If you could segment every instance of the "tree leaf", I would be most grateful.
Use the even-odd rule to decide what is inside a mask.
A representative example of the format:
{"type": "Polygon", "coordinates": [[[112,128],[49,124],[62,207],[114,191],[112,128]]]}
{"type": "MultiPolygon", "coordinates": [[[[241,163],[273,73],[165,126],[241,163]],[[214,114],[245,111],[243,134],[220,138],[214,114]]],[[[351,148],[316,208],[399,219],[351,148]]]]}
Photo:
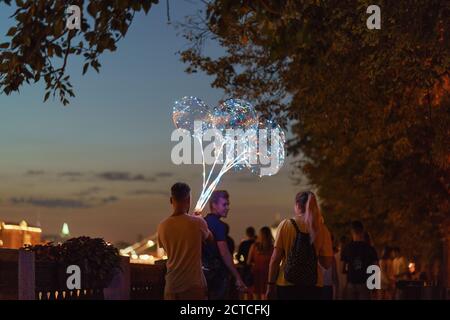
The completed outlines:
{"type": "Polygon", "coordinates": [[[83,67],[83,73],[82,71],[83,76],[87,71],[89,66],[89,63],[85,63],[83,67]]]}
{"type": "Polygon", "coordinates": [[[45,94],[44,101],[45,103],[48,99],[50,95],[50,91],[49,91],[45,94]]]}
{"type": "Polygon", "coordinates": [[[8,31],[6,35],[9,36],[14,36],[17,31],[17,28],[15,27],[11,27],[8,31]]]}

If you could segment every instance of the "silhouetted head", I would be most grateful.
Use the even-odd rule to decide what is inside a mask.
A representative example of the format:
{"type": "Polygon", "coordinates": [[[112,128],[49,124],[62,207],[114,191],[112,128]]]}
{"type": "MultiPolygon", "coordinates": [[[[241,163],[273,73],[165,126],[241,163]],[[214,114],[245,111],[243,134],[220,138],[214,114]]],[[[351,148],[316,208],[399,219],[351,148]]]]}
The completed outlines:
{"type": "Polygon", "coordinates": [[[247,237],[253,239],[251,238],[255,238],[256,234],[255,228],[251,226],[249,227],[247,227],[246,231],[246,235],[247,237]]]}
{"type": "Polygon", "coordinates": [[[263,251],[266,251],[271,249],[273,245],[273,239],[271,231],[269,227],[265,226],[259,230],[259,235],[257,241],[257,242],[259,245],[259,249],[263,251]]]}
{"type": "Polygon", "coordinates": [[[210,208],[211,212],[221,217],[227,217],[228,212],[230,203],[229,198],[229,193],[225,190],[216,190],[211,194],[210,203],[210,208]]]}
{"type": "Polygon", "coordinates": [[[351,223],[351,231],[352,237],[354,241],[359,241],[364,240],[364,227],[361,221],[357,220],[356,220],[351,223]]]}
{"type": "Polygon", "coordinates": [[[297,193],[295,199],[295,207],[294,209],[296,214],[301,215],[299,214],[304,214],[306,211],[306,205],[308,201],[309,195],[312,193],[309,191],[306,191],[297,193]]]}
{"type": "Polygon", "coordinates": [[[190,207],[190,192],[191,190],[189,186],[185,183],[184,183],[179,182],[174,184],[171,188],[171,194],[170,201],[173,207],[174,211],[174,213],[186,213],[189,211],[190,207]]]}

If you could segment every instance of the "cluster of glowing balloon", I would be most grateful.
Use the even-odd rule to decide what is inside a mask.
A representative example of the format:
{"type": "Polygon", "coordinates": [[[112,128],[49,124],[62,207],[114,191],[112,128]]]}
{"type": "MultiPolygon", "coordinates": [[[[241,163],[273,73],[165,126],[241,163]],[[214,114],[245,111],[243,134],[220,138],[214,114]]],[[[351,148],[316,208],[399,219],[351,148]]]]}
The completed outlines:
{"type": "Polygon", "coordinates": [[[216,107],[211,108],[199,98],[193,97],[185,97],[180,100],[176,101],[173,107],[173,121],[176,128],[186,130],[199,142],[203,169],[203,182],[202,191],[195,207],[195,211],[199,212],[203,209],[212,193],[225,173],[232,169],[241,170],[247,168],[252,172],[260,176],[269,176],[277,173],[284,163],[285,157],[285,136],[283,131],[275,121],[260,119],[252,103],[239,99],[228,99],[216,107]],[[204,136],[210,136],[208,130],[212,130],[215,137],[214,146],[214,158],[208,175],[206,171],[205,154],[203,148],[204,136]]]}

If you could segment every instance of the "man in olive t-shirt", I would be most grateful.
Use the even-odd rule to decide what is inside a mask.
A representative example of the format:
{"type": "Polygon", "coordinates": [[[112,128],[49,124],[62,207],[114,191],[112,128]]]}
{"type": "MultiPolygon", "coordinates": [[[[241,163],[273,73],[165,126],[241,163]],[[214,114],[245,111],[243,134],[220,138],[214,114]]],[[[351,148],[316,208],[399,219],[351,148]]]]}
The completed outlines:
{"type": "Polygon", "coordinates": [[[190,190],[189,186],[183,183],[177,183],[172,188],[171,203],[173,207],[173,214],[158,225],[158,243],[164,248],[167,253],[168,259],[166,264],[167,268],[165,289],[164,296],[166,300],[202,300],[207,298],[207,284],[202,269],[201,257],[203,241],[213,241],[213,237],[207,226],[206,222],[200,217],[194,216],[187,213],[190,207],[190,190]]]}

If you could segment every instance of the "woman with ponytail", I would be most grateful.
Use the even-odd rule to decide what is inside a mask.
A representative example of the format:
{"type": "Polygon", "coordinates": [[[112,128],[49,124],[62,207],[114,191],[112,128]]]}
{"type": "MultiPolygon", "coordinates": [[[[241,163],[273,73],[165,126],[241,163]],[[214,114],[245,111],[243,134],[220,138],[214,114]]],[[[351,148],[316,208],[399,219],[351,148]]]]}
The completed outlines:
{"type": "Polygon", "coordinates": [[[320,299],[323,280],[319,265],[326,270],[332,265],[333,252],[330,234],[326,226],[314,193],[307,191],[298,193],[295,198],[294,215],[291,219],[284,219],[278,227],[274,248],[270,263],[267,290],[266,296],[270,299],[288,300],[307,299],[320,299]]]}
{"type": "Polygon", "coordinates": [[[324,224],[324,220],[317,202],[315,195],[311,192],[307,192],[308,198],[304,218],[309,230],[311,242],[314,246],[317,255],[319,256],[319,249],[322,248],[326,231],[326,228],[324,224]]]}

